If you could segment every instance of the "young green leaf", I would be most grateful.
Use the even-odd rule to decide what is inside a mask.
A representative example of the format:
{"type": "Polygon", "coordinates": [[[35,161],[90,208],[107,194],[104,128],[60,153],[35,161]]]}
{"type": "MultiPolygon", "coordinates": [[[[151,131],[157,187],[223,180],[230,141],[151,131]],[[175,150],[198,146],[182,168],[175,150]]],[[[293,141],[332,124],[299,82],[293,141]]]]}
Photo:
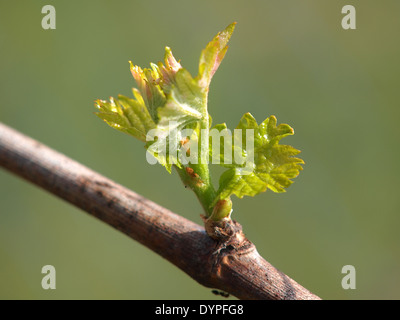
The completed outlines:
{"type": "Polygon", "coordinates": [[[119,95],[118,99],[110,98],[110,102],[102,100],[96,100],[96,107],[101,111],[95,114],[104,120],[107,124],[116,129],[133,136],[143,141],[146,141],[146,135],[148,131],[156,127],[156,126],[143,102],[132,99],[119,95]]]}
{"type": "Polygon", "coordinates": [[[188,125],[201,121],[208,121],[208,117],[206,96],[187,70],[182,68],[175,74],[174,83],[170,87],[170,93],[167,94],[167,100],[164,106],[157,111],[160,118],[157,126],[162,130],[184,129],[188,125]],[[171,126],[171,122],[174,122],[173,127],[171,126]]]}
{"type": "Polygon", "coordinates": [[[137,83],[140,94],[145,104],[147,109],[151,116],[154,122],[158,121],[157,109],[165,104],[166,98],[164,93],[161,88],[159,84],[160,78],[158,67],[152,64],[152,69],[148,69],[146,68],[142,70],[139,66],[135,66],[129,61],[132,75],[137,83]]]}
{"type": "MultiPolygon", "coordinates": [[[[199,130],[202,123],[209,123],[207,107],[207,95],[193,78],[186,69],[181,68],[176,71],[160,72],[166,76],[162,76],[160,83],[165,90],[166,101],[164,105],[158,108],[158,116],[157,129],[159,139],[153,143],[147,145],[149,152],[153,154],[170,173],[172,164],[182,167],[179,154],[181,140],[184,138],[180,134],[182,130],[191,128],[199,130]],[[163,149],[167,152],[163,154],[158,151],[163,149]]],[[[168,57],[173,57],[172,54],[168,57]]]]}
{"type": "Polygon", "coordinates": [[[228,48],[227,44],[233,33],[236,23],[235,21],[234,23],[230,24],[226,29],[218,33],[202,52],[201,54],[199,66],[199,73],[197,77],[200,86],[208,91],[208,88],[212,78],[222,61],[225,55],[228,48]]]}
{"type": "MultiPolygon", "coordinates": [[[[166,46],[165,50],[164,63],[152,64],[150,69],[143,69],[130,63],[130,70],[139,88],[133,91],[135,99],[131,99],[121,96],[117,99],[111,99],[109,103],[100,99],[95,103],[100,112],[96,114],[112,127],[135,137],[143,141],[147,140],[146,148],[170,173],[173,164],[181,168],[179,151],[182,137],[178,136],[180,131],[189,128],[197,130],[197,139],[201,139],[200,129],[208,129],[211,124],[211,119],[207,110],[207,101],[208,87],[212,77],[222,60],[227,50],[227,44],[235,26],[234,22],[223,31],[217,34],[202,52],[200,59],[198,76],[194,79],[187,70],[183,68],[173,55],[171,49],[166,46]],[[150,129],[155,129],[156,133],[148,134],[150,129]]],[[[208,139],[207,134],[203,138],[208,139]]]]}
{"type": "Polygon", "coordinates": [[[293,129],[286,124],[281,124],[276,127],[276,119],[273,115],[259,125],[251,114],[247,113],[241,119],[236,129],[242,129],[242,148],[247,151],[243,154],[247,154],[245,166],[235,165],[221,175],[217,199],[225,199],[234,194],[240,198],[244,196],[253,196],[264,191],[268,188],[275,192],[284,192],[287,187],[292,183],[291,179],[295,178],[302,169],[301,165],[304,161],[295,157],[300,151],[288,145],[280,145],[279,142],[283,137],[293,134],[293,129]],[[254,150],[247,150],[246,140],[246,135],[248,129],[254,130],[254,150]]]}

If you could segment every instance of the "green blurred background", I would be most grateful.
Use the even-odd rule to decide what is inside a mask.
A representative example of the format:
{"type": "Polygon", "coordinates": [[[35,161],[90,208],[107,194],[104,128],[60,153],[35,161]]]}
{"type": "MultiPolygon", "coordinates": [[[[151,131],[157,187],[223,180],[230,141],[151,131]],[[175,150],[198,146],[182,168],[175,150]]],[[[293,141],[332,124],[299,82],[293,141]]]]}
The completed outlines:
{"type": "MultiPolygon", "coordinates": [[[[162,167],[147,165],[142,143],[107,126],[94,115],[94,100],[120,94],[130,95],[134,82],[130,74],[128,60],[144,67],[163,58],[164,47],[168,45],[186,68],[195,76],[200,51],[215,34],[233,21],[238,22],[226,57],[212,81],[209,102],[209,110],[215,123],[225,122],[233,129],[244,112],[251,112],[259,122],[274,113],[280,123],[289,123],[297,133],[285,141],[299,149],[306,163],[304,170],[285,194],[265,193],[254,198],[234,199],[234,218],[241,222],[248,237],[269,262],[324,299],[399,299],[400,274],[399,235],[399,148],[400,2],[396,0],[332,1],[307,0],[231,1],[33,1],[0,1],[0,121],[23,132],[148,198],[198,223],[201,209],[193,195],[184,189],[176,173],[171,176],[162,167]],[[342,6],[353,3],[357,11],[357,29],[344,31],[341,26],[342,6]],[[41,8],[47,4],[55,5],[56,12],[56,30],[43,30],[41,8]],[[341,285],[343,265],[355,265],[356,272],[356,290],[343,290],[341,285]]],[[[0,299],[219,299],[212,293],[156,254],[85,213],[0,168],[0,299]],[[57,290],[41,289],[41,267],[49,263],[57,269],[57,290]]]]}

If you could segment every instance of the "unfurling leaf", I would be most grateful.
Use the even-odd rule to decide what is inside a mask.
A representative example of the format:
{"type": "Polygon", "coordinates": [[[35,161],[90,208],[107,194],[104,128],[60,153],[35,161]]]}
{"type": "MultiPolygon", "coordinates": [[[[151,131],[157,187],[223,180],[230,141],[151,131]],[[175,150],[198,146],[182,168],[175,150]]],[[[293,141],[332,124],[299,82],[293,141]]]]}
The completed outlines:
{"type": "Polygon", "coordinates": [[[156,124],[155,124],[143,102],[139,100],[130,99],[121,95],[120,95],[118,99],[110,98],[110,102],[102,100],[96,100],[96,106],[100,112],[96,113],[100,118],[104,120],[107,124],[116,129],[131,135],[143,141],[146,141],[146,135],[148,131],[156,127],[156,124]]]}
{"type": "Polygon", "coordinates": [[[221,175],[217,199],[214,201],[227,198],[234,194],[240,198],[244,196],[253,196],[264,191],[268,188],[275,192],[284,192],[287,187],[292,183],[291,179],[296,178],[302,168],[303,160],[295,157],[300,151],[288,145],[280,145],[279,142],[283,137],[293,134],[293,130],[289,125],[285,124],[276,125],[277,121],[273,115],[259,125],[250,113],[246,113],[241,119],[236,129],[242,129],[242,145],[246,152],[247,156],[245,165],[234,165],[221,175]],[[247,129],[252,129],[254,133],[254,150],[247,150],[246,141],[246,137],[247,129]],[[252,154],[252,159],[248,156],[252,154]]]}
{"type": "Polygon", "coordinates": [[[230,24],[226,29],[216,35],[211,42],[209,42],[205,49],[202,51],[200,59],[199,68],[199,73],[197,78],[201,87],[208,89],[210,83],[213,76],[218,68],[224,57],[228,48],[227,44],[233,33],[236,23],[230,24]]]}
{"type": "Polygon", "coordinates": [[[235,22],[216,35],[202,52],[200,59],[198,76],[194,79],[187,70],[175,59],[170,48],[165,49],[164,63],[151,64],[151,68],[143,69],[130,63],[130,69],[138,88],[133,90],[135,100],[120,95],[118,99],[110,98],[110,102],[100,100],[96,100],[96,106],[100,111],[96,114],[112,127],[144,141],[148,138],[148,132],[152,129],[156,129],[155,139],[146,142],[146,149],[170,172],[173,163],[181,167],[179,153],[170,154],[169,150],[179,150],[181,137],[179,137],[179,131],[189,128],[199,131],[196,137],[200,137],[200,128],[211,126],[211,119],[207,110],[207,101],[208,87],[212,77],[220,64],[227,50],[227,44],[234,28],[235,22]],[[172,139],[171,134],[177,135],[172,139]],[[163,148],[166,152],[160,152],[163,148]],[[172,140],[174,145],[170,145],[172,140]]]}

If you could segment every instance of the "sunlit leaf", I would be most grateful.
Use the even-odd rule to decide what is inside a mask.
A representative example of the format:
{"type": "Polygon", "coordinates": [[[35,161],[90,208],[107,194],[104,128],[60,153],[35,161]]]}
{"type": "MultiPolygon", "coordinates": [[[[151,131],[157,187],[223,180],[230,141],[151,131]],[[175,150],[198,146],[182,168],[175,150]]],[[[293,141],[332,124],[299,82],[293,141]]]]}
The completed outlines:
{"type": "Polygon", "coordinates": [[[236,129],[242,129],[242,148],[246,150],[247,157],[245,165],[234,165],[221,175],[218,193],[218,199],[228,198],[230,195],[234,194],[240,198],[244,196],[253,196],[264,191],[268,188],[275,192],[284,192],[286,188],[292,184],[292,179],[297,177],[302,168],[303,160],[295,157],[300,151],[288,145],[280,145],[279,141],[286,136],[293,134],[293,130],[289,125],[285,124],[276,125],[276,119],[273,115],[259,125],[251,114],[247,113],[241,119],[236,129]],[[254,133],[254,151],[251,153],[246,144],[246,137],[247,129],[252,129],[254,133]],[[253,155],[252,160],[248,155],[253,155]]]}

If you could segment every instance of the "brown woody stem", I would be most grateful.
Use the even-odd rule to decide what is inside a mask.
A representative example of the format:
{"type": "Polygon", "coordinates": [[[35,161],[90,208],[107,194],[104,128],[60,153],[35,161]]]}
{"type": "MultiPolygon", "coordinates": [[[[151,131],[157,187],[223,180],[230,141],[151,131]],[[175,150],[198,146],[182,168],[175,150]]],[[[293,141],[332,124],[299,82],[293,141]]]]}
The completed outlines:
{"type": "Polygon", "coordinates": [[[230,225],[234,234],[225,242],[219,242],[208,236],[202,227],[154,203],[36,141],[0,123],[0,165],[6,169],[78,207],[134,239],[156,252],[181,269],[201,284],[207,287],[223,290],[241,299],[319,299],[319,298],[264,260],[258,253],[254,245],[246,239],[239,224],[231,220],[230,225]]]}

